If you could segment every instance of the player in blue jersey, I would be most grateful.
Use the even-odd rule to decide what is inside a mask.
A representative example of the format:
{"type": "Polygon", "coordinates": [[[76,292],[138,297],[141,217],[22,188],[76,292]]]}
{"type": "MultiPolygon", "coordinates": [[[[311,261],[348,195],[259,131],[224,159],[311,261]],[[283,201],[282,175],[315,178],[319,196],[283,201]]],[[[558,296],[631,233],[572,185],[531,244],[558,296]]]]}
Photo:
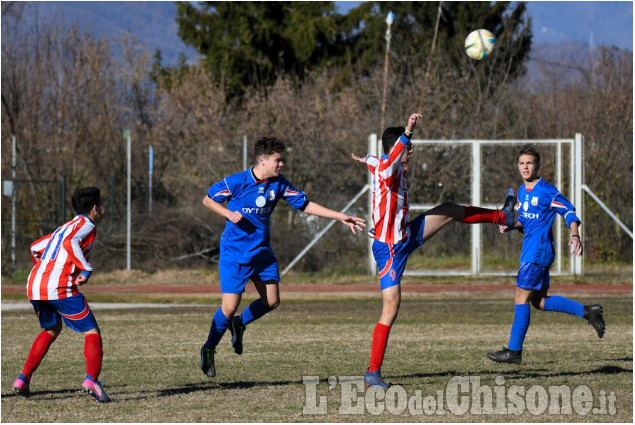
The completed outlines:
{"type": "Polygon", "coordinates": [[[538,174],[540,167],[540,155],[534,145],[524,145],[518,154],[518,167],[524,183],[518,190],[516,207],[519,213],[516,223],[511,227],[499,225],[501,233],[516,229],[524,233],[519,272],[517,278],[515,298],[515,314],[508,345],[500,351],[487,353],[488,358],[496,362],[521,364],[522,358],[522,347],[530,322],[530,303],[538,310],[561,312],[586,319],[594,328],[600,338],[604,336],[605,326],[602,306],[597,304],[586,306],[561,296],[548,296],[550,281],[549,270],[554,260],[555,254],[552,226],[556,214],[561,214],[571,231],[571,237],[568,244],[574,256],[582,256],[583,248],[579,234],[580,219],[576,216],[574,207],[554,186],[540,178],[538,174]]]}
{"type": "Polygon", "coordinates": [[[279,270],[275,256],[270,246],[270,217],[279,200],[284,199],[293,208],[309,214],[340,221],[349,227],[354,234],[365,225],[365,220],[334,211],[309,200],[304,192],[296,188],[280,174],[284,161],[285,144],[276,138],[262,137],[255,144],[256,164],[247,170],[227,177],[211,186],[203,201],[206,208],[228,219],[220,242],[219,274],[222,298],[220,307],[214,315],[207,341],[202,347],[200,365],[203,372],[211,378],[216,374],[214,359],[215,349],[228,327],[232,335],[232,344],[236,353],[240,355],[243,349],[242,338],[246,326],[277,307],[280,301],[279,292],[279,270]],[[241,315],[235,316],[248,280],[253,281],[260,297],[245,308],[241,315]],[[227,206],[222,205],[226,200],[227,206]]]}

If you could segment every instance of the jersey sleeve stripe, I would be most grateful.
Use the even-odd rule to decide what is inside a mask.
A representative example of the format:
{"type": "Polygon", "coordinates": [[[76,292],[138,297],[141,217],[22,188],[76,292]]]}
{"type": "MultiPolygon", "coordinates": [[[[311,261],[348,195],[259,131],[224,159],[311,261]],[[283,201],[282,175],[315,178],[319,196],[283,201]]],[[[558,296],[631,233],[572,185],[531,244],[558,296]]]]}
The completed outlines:
{"type": "Polygon", "coordinates": [[[231,192],[227,189],[223,190],[222,190],[216,193],[215,193],[213,197],[220,196],[225,197],[229,197],[231,194],[231,192]]]}
{"type": "Polygon", "coordinates": [[[292,196],[296,196],[299,195],[300,192],[298,191],[287,189],[286,188],[284,195],[284,197],[292,196]]]}
{"type": "Polygon", "coordinates": [[[557,208],[568,208],[563,204],[561,203],[556,201],[552,201],[551,206],[557,208]]]}
{"type": "Polygon", "coordinates": [[[576,216],[574,211],[567,211],[564,216],[565,220],[566,220],[569,215],[574,215],[577,219],[577,216],[576,216]]]}

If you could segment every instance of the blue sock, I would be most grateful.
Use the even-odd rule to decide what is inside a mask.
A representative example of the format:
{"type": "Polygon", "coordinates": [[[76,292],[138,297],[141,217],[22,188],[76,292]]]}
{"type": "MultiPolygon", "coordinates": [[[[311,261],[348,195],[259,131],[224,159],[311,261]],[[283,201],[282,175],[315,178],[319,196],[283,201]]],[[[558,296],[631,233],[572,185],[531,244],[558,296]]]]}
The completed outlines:
{"type": "Polygon", "coordinates": [[[207,341],[203,346],[213,350],[217,346],[221,339],[227,329],[230,319],[226,317],[223,313],[220,307],[216,312],[213,319],[207,341]]]}
{"type": "Polygon", "coordinates": [[[240,324],[244,326],[260,318],[270,311],[270,310],[264,303],[261,298],[254,301],[245,309],[241,315],[236,318],[236,321],[240,324]]]}
{"type": "Polygon", "coordinates": [[[512,326],[511,333],[507,349],[517,351],[521,351],[523,346],[524,341],[530,322],[530,308],[529,304],[520,304],[515,306],[515,311],[514,322],[512,326]]]}
{"type": "Polygon", "coordinates": [[[544,304],[543,311],[549,311],[560,312],[572,315],[579,317],[583,317],[583,312],[584,306],[581,304],[567,298],[560,296],[551,296],[545,299],[544,304]]]}

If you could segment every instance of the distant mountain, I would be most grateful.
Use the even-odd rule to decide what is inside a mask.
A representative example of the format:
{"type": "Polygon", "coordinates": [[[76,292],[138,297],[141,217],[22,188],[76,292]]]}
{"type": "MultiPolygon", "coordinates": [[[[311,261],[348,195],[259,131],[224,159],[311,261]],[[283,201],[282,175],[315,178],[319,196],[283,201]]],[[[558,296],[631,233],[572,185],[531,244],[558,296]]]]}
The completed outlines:
{"type": "Polygon", "coordinates": [[[530,54],[530,59],[527,65],[527,73],[523,79],[528,83],[530,89],[539,91],[546,87],[551,88],[553,83],[552,77],[555,75],[559,84],[564,84],[573,80],[577,81],[583,74],[591,69],[592,62],[599,52],[598,48],[591,48],[586,42],[580,41],[566,41],[558,43],[545,43],[532,46],[532,50],[530,54]]]}
{"type": "MultiPolygon", "coordinates": [[[[176,3],[169,1],[135,1],[91,2],[87,1],[69,2],[60,1],[40,2],[23,2],[25,29],[34,23],[35,19],[56,22],[61,19],[69,26],[77,22],[81,29],[99,36],[106,36],[115,41],[128,31],[153,54],[158,47],[162,51],[163,65],[176,66],[180,54],[184,53],[191,64],[196,62],[197,52],[183,43],[178,36],[178,27],[176,21],[176,3]]],[[[567,42],[539,44],[532,47],[531,58],[528,64],[528,76],[538,75],[537,71],[546,66],[559,66],[564,70],[570,71],[589,63],[593,52],[585,41],[567,41],[567,42]],[[567,63],[570,68],[555,64],[567,63]]],[[[542,80],[535,83],[541,85],[542,80]]]]}
{"type": "Polygon", "coordinates": [[[25,2],[23,19],[27,25],[33,25],[35,20],[56,22],[60,19],[67,25],[79,24],[80,29],[98,36],[104,36],[116,40],[128,31],[153,54],[158,47],[162,51],[163,65],[176,65],[180,54],[184,53],[190,59],[196,58],[197,54],[195,50],[185,45],[178,36],[178,26],[176,22],[176,3],[169,1],[138,1],[130,2],[122,1],[96,2],[84,1],[72,2],[54,1],[48,2],[25,2]]]}

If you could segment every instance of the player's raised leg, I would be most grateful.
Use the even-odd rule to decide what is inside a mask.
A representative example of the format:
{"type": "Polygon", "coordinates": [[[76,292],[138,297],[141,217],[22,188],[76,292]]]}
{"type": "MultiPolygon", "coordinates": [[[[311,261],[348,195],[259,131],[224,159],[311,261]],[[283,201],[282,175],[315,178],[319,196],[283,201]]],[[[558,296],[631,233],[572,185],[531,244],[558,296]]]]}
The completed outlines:
{"type": "Polygon", "coordinates": [[[586,306],[568,298],[559,295],[549,296],[545,295],[538,300],[531,300],[535,308],[547,311],[558,312],[586,319],[589,325],[593,326],[599,338],[603,338],[605,331],[605,321],[603,315],[603,309],[601,305],[597,304],[586,306]]]}
{"type": "Polygon", "coordinates": [[[499,224],[511,226],[515,223],[515,217],[514,206],[516,202],[516,198],[513,190],[510,186],[507,191],[504,205],[501,210],[494,210],[480,207],[464,206],[451,202],[446,202],[433,208],[425,213],[426,219],[423,240],[426,241],[436,234],[439,230],[452,221],[457,221],[468,224],[486,223],[499,224]]]}
{"type": "Polygon", "coordinates": [[[583,311],[583,318],[587,320],[589,325],[593,326],[599,338],[602,338],[604,335],[606,326],[605,321],[603,315],[603,310],[602,305],[596,304],[594,305],[584,306],[583,311]]]}
{"type": "Polygon", "coordinates": [[[456,219],[464,223],[490,223],[506,225],[506,226],[511,227],[516,220],[515,217],[514,207],[516,203],[516,197],[513,190],[510,186],[507,190],[504,205],[501,210],[494,210],[478,207],[466,206],[464,212],[463,218],[458,217],[456,219]]]}

